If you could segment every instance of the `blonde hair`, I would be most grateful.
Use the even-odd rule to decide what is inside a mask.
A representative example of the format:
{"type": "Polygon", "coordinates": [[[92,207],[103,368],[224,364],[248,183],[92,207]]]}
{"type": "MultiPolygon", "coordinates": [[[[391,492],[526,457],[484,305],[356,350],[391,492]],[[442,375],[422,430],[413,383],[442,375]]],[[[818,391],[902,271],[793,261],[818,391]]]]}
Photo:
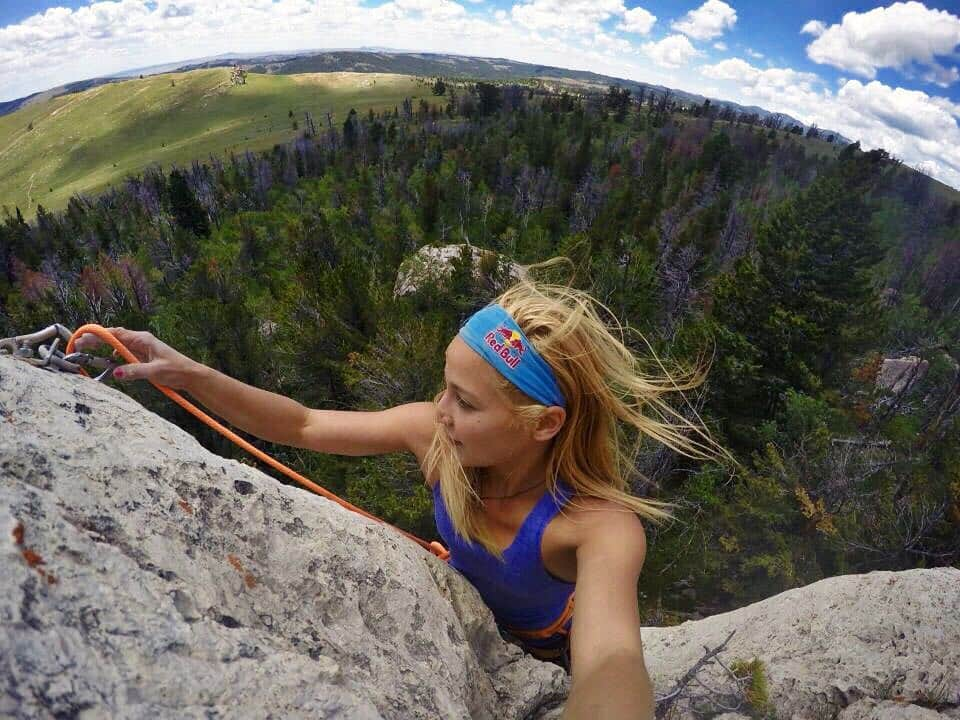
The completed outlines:
{"type": "MultiPolygon", "coordinates": [[[[599,306],[615,317],[608,308],[585,292],[568,286],[533,281],[527,275],[494,300],[509,312],[554,373],[567,402],[565,423],[553,439],[547,457],[547,489],[557,500],[557,478],[562,477],[578,496],[610,500],[657,524],[672,519],[672,503],[637,497],[629,493],[629,475],[636,473],[635,460],[645,434],[688,457],[701,460],[727,459],[736,463],[732,456],[712,439],[704,426],[691,423],[661,398],[665,393],[695,388],[705,380],[709,368],[668,372],[654,353],[663,378],[642,373],[638,358],[604,324],[594,306],[599,306]],[[617,420],[640,431],[630,451],[625,448],[617,420]],[[704,443],[686,437],[686,429],[704,438],[704,443]]],[[[456,534],[470,542],[477,542],[503,562],[503,555],[482,519],[482,502],[478,492],[481,468],[464,468],[449,437],[439,422],[422,467],[426,476],[438,475],[443,500],[456,534]]],[[[547,408],[533,400],[499,373],[497,390],[512,407],[514,428],[532,428],[547,408]]],[[[525,269],[547,268],[569,259],[561,256],[525,269]]],[[[432,399],[436,406],[442,391],[432,399]]],[[[617,322],[619,333],[623,338],[623,327],[617,322]]]]}

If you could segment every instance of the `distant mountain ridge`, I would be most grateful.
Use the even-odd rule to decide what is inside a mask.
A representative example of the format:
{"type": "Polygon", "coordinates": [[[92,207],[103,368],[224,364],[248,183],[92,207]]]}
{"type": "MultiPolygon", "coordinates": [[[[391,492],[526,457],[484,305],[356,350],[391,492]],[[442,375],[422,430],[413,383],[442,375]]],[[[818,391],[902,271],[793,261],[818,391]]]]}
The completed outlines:
{"type": "MultiPolygon", "coordinates": [[[[282,74],[321,72],[373,72],[466,78],[502,81],[523,78],[536,78],[544,80],[565,81],[599,90],[616,83],[636,93],[642,86],[660,93],[669,92],[679,101],[688,104],[703,104],[705,96],[659,85],[585,71],[521,62],[503,58],[492,58],[433,53],[424,53],[363,48],[359,50],[345,50],[327,51],[276,60],[251,63],[250,56],[234,55],[211,61],[181,66],[180,71],[232,64],[249,64],[249,71],[282,74]]],[[[760,117],[779,116],[788,125],[799,125],[805,129],[809,126],[787,114],[768,110],[757,106],[746,106],[718,98],[710,98],[713,104],[730,107],[738,112],[757,113],[760,117]]],[[[819,128],[824,135],[832,134],[842,143],[850,143],[849,139],[832,130],[819,128]]]]}
{"type": "MultiPolygon", "coordinates": [[[[635,93],[642,87],[661,93],[670,92],[679,102],[703,104],[705,96],[659,85],[583,71],[505,59],[393,50],[378,48],[332,50],[311,50],[295,52],[275,52],[254,54],[228,53],[180,63],[158,65],[126,71],[110,76],[71,83],[18,99],[0,103],[0,116],[15,111],[27,103],[88,89],[94,86],[127,78],[138,73],[150,74],[227,66],[238,64],[245,66],[247,70],[272,74],[287,74],[331,72],[387,73],[506,81],[514,79],[532,78],[587,87],[598,90],[617,83],[635,93]]],[[[742,112],[757,113],[760,117],[779,116],[787,125],[798,125],[806,129],[807,125],[787,114],[768,110],[757,106],[746,106],[718,98],[710,98],[712,104],[742,112]]],[[[824,135],[833,134],[841,144],[851,141],[835,131],[820,127],[824,135]]]]}

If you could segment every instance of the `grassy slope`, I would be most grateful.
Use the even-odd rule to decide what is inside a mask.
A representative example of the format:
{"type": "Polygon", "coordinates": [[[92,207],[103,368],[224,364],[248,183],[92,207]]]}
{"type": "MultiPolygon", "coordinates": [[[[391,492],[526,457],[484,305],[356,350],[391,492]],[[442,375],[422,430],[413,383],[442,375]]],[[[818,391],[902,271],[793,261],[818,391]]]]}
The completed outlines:
{"type": "MultiPolygon", "coordinates": [[[[0,117],[0,206],[19,207],[27,219],[34,218],[37,202],[49,210],[64,209],[71,195],[80,192],[95,194],[154,163],[187,165],[195,159],[206,160],[209,155],[269,148],[296,135],[287,113],[291,109],[302,128],[304,111],[309,110],[320,127],[328,110],[333,112],[335,122],[341,123],[352,106],[359,111],[398,107],[405,97],[431,96],[426,88],[409,75],[337,72],[288,75],[248,74],[246,86],[230,86],[228,67],[158,75],[99,86],[83,92],[32,103],[14,113],[0,117]]],[[[792,135],[810,151],[834,157],[840,149],[821,141],[792,135]]],[[[945,186],[938,188],[948,199],[957,200],[960,194],[945,186]]]]}
{"type": "Polygon", "coordinates": [[[341,124],[351,106],[365,113],[367,108],[392,109],[406,98],[430,94],[409,75],[336,73],[291,75],[248,75],[246,86],[231,86],[227,67],[132,79],[30,105],[0,119],[0,206],[19,207],[27,219],[35,216],[37,202],[50,210],[64,209],[71,195],[82,192],[94,194],[155,162],[168,169],[171,164],[187,165],[194,159],[206,159],[209,155],[264,149],[297,136],[287,112],[291,109],[302,130],[305,110],[311,112],[319,128],[328,109],[341,124]]]}

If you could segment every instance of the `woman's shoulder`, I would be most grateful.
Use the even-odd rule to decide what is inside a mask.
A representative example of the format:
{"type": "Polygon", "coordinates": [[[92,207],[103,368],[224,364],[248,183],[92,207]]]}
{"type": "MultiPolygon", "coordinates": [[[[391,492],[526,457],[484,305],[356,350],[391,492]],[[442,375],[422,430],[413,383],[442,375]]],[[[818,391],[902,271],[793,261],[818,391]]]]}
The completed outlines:
{"type": "Polygon", "coordinates": [[[584,541],[595,534],[595,528],[603,523],[618,506],[611,501],[596,497],[578,494],[571,490],[566,496],[566,502],[558,503],[559,511],[547,525],[543,541],[543,551],[545,556],[555,558],[555,568],[568,568],[565,573],[553,573],[559,577],[576,577],[576,554],[584,541]]]}
{"type": "Polygon", "coordinates": [[[612,500],[590,495],[579,491],[574,487],[566,483],[561,486],[565,489],[568,500],[565,509],[578,513],[593,513],[620,510],[625,509],[622,505],[612,500]]]}
{"type": "Polygon", "coordinates": [[[579,540],[590,534],[592,529],[618,519],[625,513],[634,513],[631,509],[616,501],[604,498],[573,492],[563,507],[563,511],[569,530],[576,539],[575,544],[579,545],[579,540]]]}

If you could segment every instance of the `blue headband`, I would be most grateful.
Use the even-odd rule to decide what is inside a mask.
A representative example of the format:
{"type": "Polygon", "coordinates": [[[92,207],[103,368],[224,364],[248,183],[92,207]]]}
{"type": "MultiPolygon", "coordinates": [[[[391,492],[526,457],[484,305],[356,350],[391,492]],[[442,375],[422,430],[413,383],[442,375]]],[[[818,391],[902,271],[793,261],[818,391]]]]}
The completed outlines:
{"type": "Polygon", "coordinates": [[[459,336],[498,371],[527,395],[544,405],[566,407],[566,402],[550,366],[535,349],[510,314],[498,304],[493,303],[472,315],[460,329],[459,336]]]}

